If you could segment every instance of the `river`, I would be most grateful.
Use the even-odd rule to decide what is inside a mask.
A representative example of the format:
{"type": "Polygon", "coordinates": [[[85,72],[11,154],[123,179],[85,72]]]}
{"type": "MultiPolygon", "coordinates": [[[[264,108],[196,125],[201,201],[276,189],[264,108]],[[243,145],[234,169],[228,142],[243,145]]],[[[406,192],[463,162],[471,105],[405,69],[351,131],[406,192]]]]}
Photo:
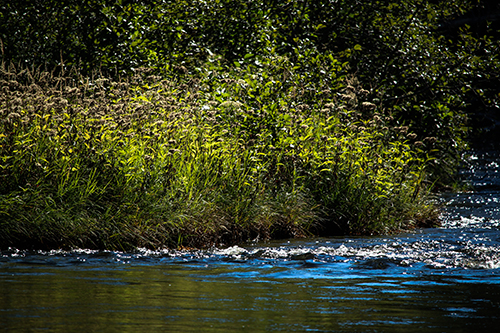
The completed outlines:
{"type": "Polygon", "coordinates": [[[100,332],[404,332],[496,332],[500,326],[500,160],[497,154],[475,152],[462,172],[474,187],[474,191],[441,195],[444,206],[442,227],[383,237],[347,237],[294,240],[249,244],[207,251],[139,250],[130,253],[86,250],[34,252],[11,249],[0,254],[0,331],[100,332]]]}

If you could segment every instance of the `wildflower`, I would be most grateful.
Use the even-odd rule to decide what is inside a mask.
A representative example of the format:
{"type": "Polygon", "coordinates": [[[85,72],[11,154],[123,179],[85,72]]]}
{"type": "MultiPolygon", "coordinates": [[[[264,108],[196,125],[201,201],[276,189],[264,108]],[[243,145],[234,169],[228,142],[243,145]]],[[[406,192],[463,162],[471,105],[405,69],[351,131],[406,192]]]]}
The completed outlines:
{"type": "Polygon", "coordinates": [[[20,118],[20,114],[15,112],[11,112],[7,117],[8,120],[13,119],[15,119],[20,118]]]}
{"type": "Polygon", "coordinates": [[[232,107],[237,108],[241,106],[242,104],[239,102],[229,101],[225,101],[221,103],[220,106],[225,107],[232,107]]]}
{"type": "Polygon", "coordinates": [[[418,134],[413,133],[409,133],[407,136],[408,138],[412,140],[416,139],[417,135],[418,134]]]}
{"type": "Polygon", "coordinates": [[[376,109],[376,105],[374,103],[368,102],[362,102],[362,105],[365,109],[372,110],[376,109]]]}
{"type": "Polygon", "coordinates": [[[355,100],[356,98],[355,94],[354,93],[351,93],[347,94],[341,94],[341,97],[348,100],[355,100]]]}
{"type": "Polygon", "coordinates": [[[162,78],[160,76],[154,75],[150,75],[145,79],[153,81],[158,81],[162,78]]]}
{"type": "Polygon", "coordinates": [[[75,87],[66,87],[65,90],[66,93],[71,94],[76,94],[80,92],[79,88],[75,87]]]}
{"type": "Polygon", "coordinates": [[[188,73],[188,69],[184,66],[175,66],[175,71],[176,69],[179,73],[183,74],[187,74],[188,73]]]}
{"type": "Polygon", "coordinates": [[[406,134],[408,130],[408,127],[406,126],[401,126],[399,127],[394,127],[394,130],[397,131],[402,134],[406,134]]]}

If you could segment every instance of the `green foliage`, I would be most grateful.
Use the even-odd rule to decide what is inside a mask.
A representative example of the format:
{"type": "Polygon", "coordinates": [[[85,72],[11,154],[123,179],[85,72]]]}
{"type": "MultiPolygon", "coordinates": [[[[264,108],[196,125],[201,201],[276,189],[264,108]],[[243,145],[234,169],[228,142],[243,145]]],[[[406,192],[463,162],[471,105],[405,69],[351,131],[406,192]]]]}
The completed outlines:
{"type": "Polygon", "coordinates": [[[499,108],[499,37],[492,23],[480,29],[460,23],[463,16],[482,6],[483,2],[421,1],[297,1],[252,0],[182,1],[58,1],[18,1],[2,4],[0,23],[2,62],[0,137],[0,237],[3,244],[22,244],[109,247],[194,245],[237,242],[246,239],[305,235],[309,233],[350,234],[384,233],[424,224],[435,217],[435,209],[428,201],[431,183],[450,184],[469,133],[469,116],[478,109],[499,108]]]}
{"type": "Polygon", "coordinates": [[[441,1],[437,4],[425,1],[389,3],[373,9],[376,15],[365,21],[374,31],[360,30],[358,43],[369,52],[355,52],[352,57],[360,81],[365,84],[371,83],[370,97],[380,99],[380,106],[390,112],[400,125],[407,125],[420,137],[437,138],[436,147],[439,151],[431,169],[441,182],[446,183],[450,181],[459,160],[460,153],[465,147],[469,128],[472,124],[468,120],[469,116],[475,117],[489,108],[498,108],[500,63],[498,57],[500,46],[499,40],[487,35],[475,37],[469,26],[459,27],[456,35],[452,36],[452,32],[440,28],[446,20],[452,19],[474,8],[473,3],[463,2],[458,6],[453,6],[447,1],[441,1]]]}
{"type": "MultiPolygon", "coordinates": [[[[158,73],[163,69],[173,68],[184,73],[192,73],[214,55],[220,56],[223,64],[236,64],[250,60],[255,56],[284,56],[294,63],[302,62],[298,57],[311,57],[309,63],[300,69],[307,79],[324,80],[328,75],[310,75],[308,71],[321,71],[312,57],[328,55],[350,66],[343,68],[345,73],[355,74],[363,87],[369,91],[362,101],[374,101],[385,114],[394,118],[393,126],[409,126],[419,139],[436,138],[437,157],[430,170],[441,183],[449,182],[459,160],[459,153],[464,147],[470,124],[468,118],[499,107],[499,28],[490,22],[477,32],[461,18],[482,8],[487,1],[464,1],[457,5],[455,1],[399,1],[383,0],[361,3],[352,0],[286,1],[221,0],[217,1],[159,1],[139,2],[124,0],[66,1],[17,1],[4,4],[0,17],[0,33],[3,61],[28,66],[78,66],[83,73],[89,74],[98,66],[106,76],[129,74],[139,67],[155,68],[158,73]]],[[[328,81],[321,90],[328,89],[328,81]]]]}

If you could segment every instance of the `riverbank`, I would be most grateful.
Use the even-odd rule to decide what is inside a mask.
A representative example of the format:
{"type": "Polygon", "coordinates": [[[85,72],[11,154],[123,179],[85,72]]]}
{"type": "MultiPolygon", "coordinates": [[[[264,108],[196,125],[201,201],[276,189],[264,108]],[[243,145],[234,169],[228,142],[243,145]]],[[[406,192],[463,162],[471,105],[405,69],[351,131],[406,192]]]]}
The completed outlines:
{"type": "Polygon", "coordinates": [[[412,1],[360,3],[352,0],[303,2],[294,0],[284,3],[237,0],[139,3],[124,1],[113,3],[101,1],[76,3],[52,1],[22,7],[14,1],[5,6],[6,15],[0,18],[0,247],[108,249],[202,247],[229,245],[251,240],[309,236],[386,234],[436,224],[438,213],[431,191],[460,187],[457,172],[475,115],[499,108],[499,46],[495,23],[476,19],[471,26],[460,23],[478,10],[487,11],[482,4],[423,1],[417,8],[412,1]]]}
{"type": "MultiPolygon", "coordinates": [[[[429,200],[425,171],[427,150],[432,148],[432,137],[420,141],[404,127],[390,127],[388,117],[379,112],[374,104],[357,100],[364,92],[355,79],[339,78],[332,82],[343,95],[339,98],[329,91],[304,90],[298,73],[286,59],[269,59],[259,67],[225,68],[211,64],[192,75],[149,76],[147,69],[118,82],[103,77],[94,80],[73,72],[61,77],[40,71],[3,69],[1,141],[0,242],[3,248],[67,248],[130,249],[136,247],[202,247],[234,244],[248,240],[340,234],[381,234],[435,223],[437,209],[429,200]],[[285,71],[289,76],[288,81],[279,81],[285,71]]],[[[323,59],[333,73],[340,65],[334,60],[323,59]]]]}

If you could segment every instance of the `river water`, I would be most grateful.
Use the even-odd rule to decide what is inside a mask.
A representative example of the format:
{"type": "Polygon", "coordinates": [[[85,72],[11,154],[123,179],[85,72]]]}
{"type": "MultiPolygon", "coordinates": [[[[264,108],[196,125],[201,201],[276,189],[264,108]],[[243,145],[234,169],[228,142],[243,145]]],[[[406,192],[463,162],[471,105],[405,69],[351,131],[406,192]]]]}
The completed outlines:
{"type": "Polygon", "coordinates": [[[83,250],[42,252],[30,252],[13,249],[0,253],[0,331],[100,332],[399,332],[496,332],[500,329],[500,172],[498,155],[478,152],[470,157],[463,173],[475,187],[474,191],[442,195],[441,199],[445,205],[442,228],[420,230],[393,236],[324,238],[249,244],[207,251],[149,251],[144,249],[131,253],[83,250]]]}

